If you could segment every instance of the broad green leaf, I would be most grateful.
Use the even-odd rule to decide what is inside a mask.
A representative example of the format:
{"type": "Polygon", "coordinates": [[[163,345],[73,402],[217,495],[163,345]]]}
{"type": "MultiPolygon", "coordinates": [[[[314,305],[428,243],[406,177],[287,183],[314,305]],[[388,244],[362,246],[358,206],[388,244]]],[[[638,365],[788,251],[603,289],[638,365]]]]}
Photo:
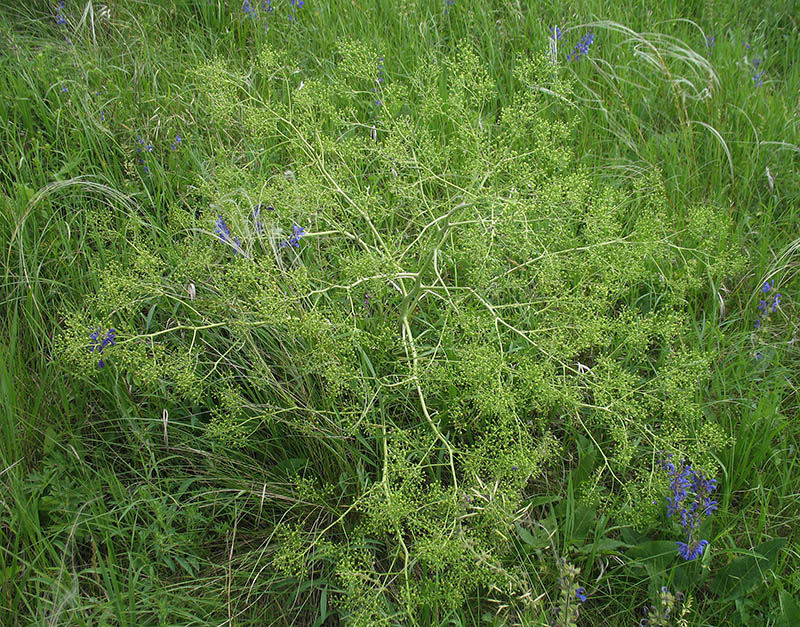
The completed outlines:
{"type": "Polygon", "coordinates": [[[736,559],[722,569],[717,575],[711,585],[712,592],[723,600],[740,599],[762,581],[765,573],[773,567],[778,554],[786,542],[786,538],[778,538],[766,542],[755,548],[752,555],[747,555],[736,559]]]}
{"type": "Polygon", "coordinates": [[[677,543],[674,541],[648,541],[635,546],[630,549],[626,552],[626,556],[632,561],[631,565],[643,567],[655,567],[656,570],[663,570],[669,562],[673,560],[677,554],[677,543]]]}
{"type": "Polygon", "coordinates": [[[593,552],[599,554],[603,554],[617,551],[618,549],[625,548],[630,548],[630,545],[618,540],[607,538],[601,538],[596,542],[586,545],[580,549],[580,552],[584,554],[588,554],[593,552]]]}
{"type": "Polygon", "coordinates": [[[536,529],[532,532],[518,524],[516,524],[516,528],[521,540],[528,546],[535,548],[542,548],[547,547],[550,543],[548,536],[543,529],[536,529]]]}
{"type": "Polygon", "coordinates": [[[777,624],[781,626],[781,619],[786,627],[790,627],[800,625],[800,603],[795,599],[786,590],[781,590],[779,594],[779,598],[781,609],[781,618],[777,624]]]}

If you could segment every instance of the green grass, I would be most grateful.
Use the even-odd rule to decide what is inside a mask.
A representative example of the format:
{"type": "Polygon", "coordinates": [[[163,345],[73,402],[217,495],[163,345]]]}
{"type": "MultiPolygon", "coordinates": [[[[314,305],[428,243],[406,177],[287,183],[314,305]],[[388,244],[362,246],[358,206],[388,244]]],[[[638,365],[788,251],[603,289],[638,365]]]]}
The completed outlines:
{"type": "Polygon", "coordinates": [[[0,298],[0,625],[445,625],[638,624],[649,606],[650,625],[794,625],[800,612],[797,335],[800,43],[793,3],[580,2],[571,6],[456,2],[306,3],[291,21],[288,1],[248,19],[238,3],[65,3],[66,24],[57,24],[55,4],[0,12],[0,252],[3,258],[0,298]],[[686,562],[675,548],[686,535],[666,511],[669,482],[658,461],[666,453],[718,479],[719,508],[698,530],[710,543],[701,558],[686,562]],[[754,329],[763,284],[772,279],[782,302],[754,329]],[[568,63],[564,57],[589,29],[596,35],[587,57],[568,63]],[[555,65],[547,60],[551,25],[564,30],[555,65]],[[89,350],[93,330],[101,341],[112,327],[117,337],[101,354],[89,350]],[[293,224],[306,230],[292,246],[293,224]]]}

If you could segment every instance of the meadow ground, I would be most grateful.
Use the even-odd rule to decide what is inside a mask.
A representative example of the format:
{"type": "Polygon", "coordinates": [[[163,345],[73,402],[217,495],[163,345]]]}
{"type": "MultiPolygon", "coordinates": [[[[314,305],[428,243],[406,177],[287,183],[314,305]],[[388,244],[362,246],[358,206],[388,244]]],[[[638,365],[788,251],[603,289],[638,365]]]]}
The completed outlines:
{"type": "Polygon", "coordinates": [[[0,625],[800,625],[797,289],[800,284],[800,34],[794,2],[466,2],[462,0],[107,2],[67,1],[5,4],[0,9],[0,488],[0,625]]]}

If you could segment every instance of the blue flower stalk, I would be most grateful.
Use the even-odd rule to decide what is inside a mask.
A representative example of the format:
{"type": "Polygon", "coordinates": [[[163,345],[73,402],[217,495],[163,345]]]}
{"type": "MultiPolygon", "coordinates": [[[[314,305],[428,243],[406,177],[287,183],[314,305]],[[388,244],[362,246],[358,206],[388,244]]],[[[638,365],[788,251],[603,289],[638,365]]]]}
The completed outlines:
{"type": "Polygon", "coordinates": [[[238,254],[242,251],[239,237],[237,236],[233,237],[230,232],[229,228],[220,213],[215,223],[215,232],[222,242],[231,246],[234,250],[234,254],[238,254]]]}
{"type": "MultiPolygon", "coordinates": [[[[757,307],[758,311],[754,326],[755,329],[759,329],[763,321],[768,316],[769,312],[774,313],[777,311],[780,306],[782,295],[779,293],[775,293],[772,297],[772,303],[768,302],[769,296],[764,299],[760,299],[757,307]]],[[[775,283],[774,278],[770,281],[765,282],[762,286],[762,293],[765,295],[774,290],[775,283]]]]}
{"type": "Polygon", "coordinates": [[[142,165],[145,172],[149,174],[150,172],[149,168],[146,163],[144,159],[144,152],[153,152],[153,146],[150,142],[143,139],[141,135],[137,135],[137,142],[139,146],[136,151],[139,156],[139,160],[142,165]]]}
{"type": "Polygon", "coordinates": [[[290,0],[291,13],[289,14],[288,19],[293,22],[297,23],[297,8],[304,8],[304,0],[290,0]]]}
{"type": "Polygon", "coordinates": [[[299,239],[306,234],[304,228],[300,226],[295,223],[293,226],[293,234],[287,241],[281,242],[280,247],[292,246],[296,248],[300,248],[299,239]]]}
{"type": "Polygon", "coordinates": [[[697,540],[700,524],[703,516],[707,517],[718,508],[718,501],[712,500],[711,495],[717,488],[717,479],[709,479],[700,471],[695,470],[683,460],[676,466],[671,460],[672,455],[668,455],[667,460],[659,463],[670,478],[670,490],[671,494],[667,499],[667,517],[676,515],[687,534],[686,542],[677,542],[679,555],[689,562],[701,556],[709,542],[705,539],[697,540]]]}
{"type": "MultiPolygon", "coordinates": [[[[101,329],[96,329],[90,335],[91,342],[89,346],[89,352],[96,352],[101,355],[106,347],[110,345],[115,345],[115,337],[116,333],[115,329],[110,328],[107,332],[104,338],[100,340],[101,329]]],[[[98,368],[103,368],[105,364],[102,356],[98,363],[98,368]]]]}
{"type": "Polygon", "coordinates": [[[572,52],[567,55],[567,61],[576,61],[587,54],[590,46],[591,46],[594,40],[594,36],[592,32],[589,32],[581,39],[572,52]]]}
{"type": "Polygon", "coordinates": [[[264,30],[269,32],[269,14],[274,13],[274,8],[272,4],[272,0],[262,0],[261,5],[262,10],[265,15],[264,30]]]}
{"type": "Polygon", "coordinates": [[[64,0],[61,0],[57,6],[56,19],[56,24],[60,26],[66,24],[66,19],[64,14],[65,4],[64,0]]]}

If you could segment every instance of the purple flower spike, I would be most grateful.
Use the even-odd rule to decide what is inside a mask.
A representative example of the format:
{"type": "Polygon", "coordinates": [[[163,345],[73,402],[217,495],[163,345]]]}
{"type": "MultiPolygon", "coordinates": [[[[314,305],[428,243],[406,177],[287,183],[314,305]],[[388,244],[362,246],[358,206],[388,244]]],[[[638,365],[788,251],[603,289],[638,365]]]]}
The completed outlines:
{"type": "MultiPolygon", "coordinates": [[[[101,342],[100,337],[101,330],[99,329],[94,330],[90,335],[91,343],[89,347],[89,352],[95,352],[95,349],[98,354],[102,354],[104,349],[108,346],[112,346],[115,345],[115,336],[116,332],[114,328],[110,328],[101,342]]],[[[105,364],[103,358],[101,358],[98,363],[98,368],[103,368],[105,364]]]]}
{"type": "Polygon", "coordinates": [[[702,555],[705,548],[708,544],[708,540],[701,540],[697,542],[691,543],[691,538],[687,538],[687,543],[677,542],[679,554],[687,561],[691,561],[702,555]]]}
{"type": "Polygon", "coordinates": [[[300,246],[299,242],[300,238],[306,234],[304,228],[300,226],[295,223],[293,226],[293,234],[287,241],[281,242],[280,246],[281,248],[285,247],[289,245],[299,248],[300,246]]]}
{"type": "Polygon", "coordinates": [[[708,545],[708,540],[696,540],[696,534],[701,522],[701,516],[710,516],[718,507],[718,501],[712,500],[711,495],[717,488],[717,479],[707,479],[703,473],[695,470],[682,459],[676,466],[670,459],[670,454],[666,461],[660,460],[660,466],[665,469],[670,480],[670,488],[671,494],[667,499],[667,516],[671,517],[676,513],[680,518],[680,522],[688,536],[686,542],[678,542],[678,554],[686,560],[692,560],[703,554],[704,547],[708,545]]]}

